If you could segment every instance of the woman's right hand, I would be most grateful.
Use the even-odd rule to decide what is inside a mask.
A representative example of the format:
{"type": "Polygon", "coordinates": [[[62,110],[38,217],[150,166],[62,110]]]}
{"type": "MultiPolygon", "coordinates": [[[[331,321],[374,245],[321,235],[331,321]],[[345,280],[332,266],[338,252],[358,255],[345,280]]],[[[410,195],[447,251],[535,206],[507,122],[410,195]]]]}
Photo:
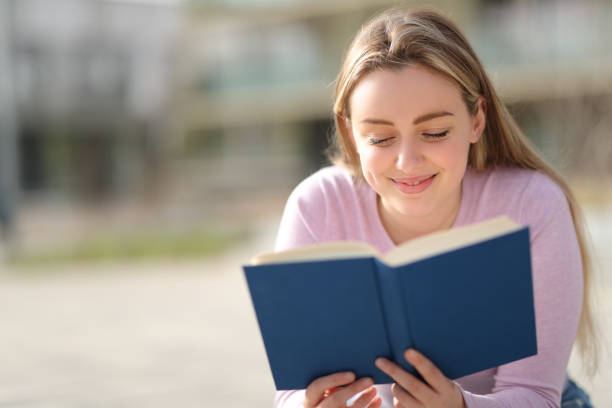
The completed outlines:
{"type": "Polygon", "coordinates": [[[376,397],[377,390],[373,387],[373,382],[371,378],[366,377],[355,381],[355,375],[350,372],[341,372],[318,378],[311,382],[305,391],[305,398],[303,404],[304,408],[345,408],[347,401],[357,394],[363,392],[356,401],[351,404],[351,408],[379,408],[382,403],[381,397],[376,397]]]}

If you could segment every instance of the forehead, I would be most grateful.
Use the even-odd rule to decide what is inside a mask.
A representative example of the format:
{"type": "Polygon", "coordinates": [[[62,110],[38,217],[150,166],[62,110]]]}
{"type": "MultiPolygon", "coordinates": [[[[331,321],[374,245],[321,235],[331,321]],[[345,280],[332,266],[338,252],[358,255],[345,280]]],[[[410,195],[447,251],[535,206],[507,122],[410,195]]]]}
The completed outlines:
{"type": "Polygon", "coordinates": [[[467,111],[458,86],[450,79],[443,75],[420,66],[411,66],[396,70],[377,70],[366,75],[356,85],[349,99],[350,113],[352,118],[374,117],[388,118],[401,117],[409,120],[426,112],[441,110],[452,112],[456,115],[467,111]]]}

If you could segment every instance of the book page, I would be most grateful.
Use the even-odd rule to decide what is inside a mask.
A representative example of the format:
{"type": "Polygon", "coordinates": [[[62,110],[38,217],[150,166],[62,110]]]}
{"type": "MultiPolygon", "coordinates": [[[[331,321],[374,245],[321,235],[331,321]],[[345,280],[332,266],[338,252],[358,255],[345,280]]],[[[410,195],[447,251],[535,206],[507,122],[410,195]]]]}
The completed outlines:
{"type": "Polygon", "coordinates": [[[251,260],[251,265],[257,265],[273,263],[282,263],[302,261],[309,261],[339,259],[350,258],[367,257],[371,256],[376,257],[380,257],[380,253],[373,247],[365,243],[353,241],[336,241],[310,245],[275,253],[272,252],[259,255],[251,260]]]}
{"type": "Polygon", "coordinates": [[[412,262],[429,257],[434,255],[464,247],[512,232],[523,228],[523,226],[517,224],[509,218],[505,216],[501,216],[490,220],[474,224],[429,234],[415,239],[401,245],[390,251],[380,259],[389,266],[396,266],[412,262]]]}

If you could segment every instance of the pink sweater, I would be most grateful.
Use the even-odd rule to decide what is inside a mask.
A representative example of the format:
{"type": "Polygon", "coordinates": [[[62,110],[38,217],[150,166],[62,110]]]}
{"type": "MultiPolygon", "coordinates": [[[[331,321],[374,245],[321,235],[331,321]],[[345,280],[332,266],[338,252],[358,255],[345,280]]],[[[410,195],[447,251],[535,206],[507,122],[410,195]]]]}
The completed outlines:
{"type": "MultiPolygon", "coordinates": [[[[480,173],[468,170],[463,180],[461,207],[453,227],[473,223],[504,214],[519,223],[528,225],[530,230],[538,355],[457,379],[468,408],[493,407],[559,407],[562,391],[566,381],[566,368],[577,330],[581,310],[583,287],[581,257],[569,208],[562,190],[545,175],[534,171],[518,169],[499,169],[480,173]]],[[[369,243],[383,253],[393,248],[394,244],[381,224],[376,205],[376,193],[365,183],[354,183],[346,171],[336,167],[327,167],[301,182],[289,197],[282,219],[276,242],[276,251],[318,242],[344,240],[355,240],[369,243]]],[[[299,407],[303,399],[303,390],[276,392],[275,407],[299,407]]],[[[378,385],[378,393],[383,399],[383,407],[392,407],[392,396],[389,385],[378,385]]]]}

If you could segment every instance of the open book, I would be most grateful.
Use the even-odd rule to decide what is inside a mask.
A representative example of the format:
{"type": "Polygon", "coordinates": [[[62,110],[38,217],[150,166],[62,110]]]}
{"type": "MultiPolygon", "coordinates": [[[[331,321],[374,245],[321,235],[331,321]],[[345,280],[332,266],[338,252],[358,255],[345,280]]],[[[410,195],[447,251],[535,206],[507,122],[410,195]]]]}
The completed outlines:
{"type": "Polygon", "coordinates": [[[453,379],[537,354],[528,228],[516,224],[505,216],[484,222],[435,233],[407,242],[382,255],[369,245],[355,242],[335,242],[316,244],[287,251],[260,255],[243,268],[277,389],[304,389],[314,378],[340,371],[351,370],[359,377],[371,376],[377,384],[392,383],[391,379],[375,367],[374,360],[380,356],[389,358],[417,376],[418,372],[402,357],[406,348],[416,348],[435,363],[447,377],[453,379]]]}

